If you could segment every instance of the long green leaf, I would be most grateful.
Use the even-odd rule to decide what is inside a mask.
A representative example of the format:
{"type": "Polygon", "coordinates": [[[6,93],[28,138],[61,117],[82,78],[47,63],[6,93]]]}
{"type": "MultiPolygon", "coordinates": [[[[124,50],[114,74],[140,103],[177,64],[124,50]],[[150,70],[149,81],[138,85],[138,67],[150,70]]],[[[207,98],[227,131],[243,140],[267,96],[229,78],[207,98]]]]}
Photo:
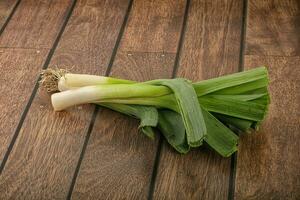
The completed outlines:
{"type": "Polygon", "coordinates": [[[263,77],[263,78],[253,81],[238,85],[230,87],[225,88],[221,90],[216,91],[210,94],[221,94],[225,95],[229,94],[231,95],[240,94],[244,94],[254,90],[257,90],[265,87],[268,85],[268,81],[267,77],[263,77]]]}
{"type": "Polygon", "coordinates": [[[164,109],[157,112],[159,112],[159,116],[158,127],[161,132],[164,136],[170,145],[176,149],[179,152],[184,154],[188,152],[190,149],[189,145],[188,145],[186,136],[185,129],[181,116],[176,112],[169,110],[164,109]]]}
{"type": "Polygon", "coordinates": [[[236,135],[228,128],[211,114],[204,109],[202,109],[207,129],[207,135],[204,140],[216,151],[221,155],[224,157],[228,157],[229,156],[237,150],[238,136],[236,135]]]}
{"type": "Polygon", "coordinates": [[[251,102],[263,105],[268,105],[270,102],[270,98],[269,94],[262,96],[261,98],[250,100],[251,102]]]}
{"type": "Polygon", "coordinates": [[[210,97],[218,99],[232,100],[247,101],[258,99],[267,95],[267,93],[263,93],[259,94],[249,94],[233,95],[205,95],[205,97],[210,97]]]}
{"type": "Polygon", "coordinates": [[[244,95],[257,94],[268,94],[268,90],[267,86],[263,86],[265,87],[261,87],[256,89],[250,90],[242,93],[240,93],[244,95]]]}
{"type": "MultiPolygon", "coordinates": [[[[265,114],[266,105],[261,102],[268,100],[263,100],[266,96],[258,95],[236,95],[237,97],[235,100],[232,95],[206,95],[198,98],[199,104],[203,105],[203,108],[211,112],[214,112],[244,119],[255,121],[259,121],[263,119],[265,114]],[[244,101],[249,99],[253,99],[254,97],[259,99],[248,101],[244,101]]],[[[167,108],[177,112],[181,112],[175,100],[176,99],[174,95],[167,96],[152,98],[135,98],[125,99],[103,100],[105,101],[117,103],[130,104],[146,105],[155,106],[159,108],[167,108]]]]}
{"type": "MultiPolygon", "coordinates": [[[[219,94],[237,94],[232,92],[238,91],[242,88],[241,85],[246,84],[250,84],[259,80],[263,80],[262,86],[263,84],[265,87],[268,81],[267,78],[267,71],[265,67],[261,67],[255,69],[224,76],[207,80],[204,80],[197,83],[194,83],[193,85],[198,96],[203,96],[203,95],[219,91],[221,92],[219,94]],[[230,92],[226,93],[226,91],[230,90],[230,92]]],[[[249,87],[250,86],[245,87],[248,89],[249,87]]],[[[256,83],[255,86],[257,85],[256,83]]]]}
{"type": "MultiPolygon", "coordinates": [[[[229,156],[237,150],[238,136],[233,133],[230,129],[225,126],[219,121],[211,114],[204,109],[202,109],[205,121],[207,128],[207,134],[204,140],[207,142],[210,147],[211,147],[221,155],[225,157],[229,156]]],[[[186,141],[182,119],[179,114],[173,111],[167,110],[159,110],[159,128],[167,140],[178,152],[183,153],[187,153],[189,150],[189,146],[186,141]]]]}
{"type": "Polygon", "coordinates": [[[265,106],[256,103],[244,101],[229,99],[219,99],[211,97],[200,97],[199,99],[200,105],[201,105],[207,110],[211,112],[214,112],[244,119],[255,121],[259,121],[263,119],[265,114],[264,109],[265,111],[265,106]]]}
{"type": "Polygon", "coordinates": [[[251,127],[254,122],[249,120],[242,119],[230,116],[217,113],[212,113],[215,117],[225,124],[232,126],[244,132],[248,132],[249,131],[251,127]]]}
{"type": "Polygon", "coordinates": [[[187,135],[187,139],[188,143],[191,147],[197,147],[201,145],[204,138],[206,134],[206,128],[204,120],[200,106],[198,101],[197,96],[193,87],[192,84],[185,79],[162,79],[158,80],[147,82],[149,84],[159,85],[163,85],[169,87],[173,92],[180,112],[184,123],[187,135]]]}

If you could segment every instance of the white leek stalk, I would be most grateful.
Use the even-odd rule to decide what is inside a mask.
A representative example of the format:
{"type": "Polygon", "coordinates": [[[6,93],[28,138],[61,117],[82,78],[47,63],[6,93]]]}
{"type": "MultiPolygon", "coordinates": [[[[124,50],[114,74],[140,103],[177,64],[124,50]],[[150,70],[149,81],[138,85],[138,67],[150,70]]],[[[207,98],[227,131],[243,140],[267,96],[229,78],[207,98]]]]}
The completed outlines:
{"type": "Polygon", "coordinates": [[[146,97],[156,97],[165,95],[171,92],[169,88],[162,86],[157,86],[141,84],[137,83],[138,84],[115,84],[105,85],[87,86],[52,94],[51,99],[54,110],[59,111],[75,105],[96,102],[107,99],[116,99],[114,98],[121,99],[131,98],[146,97]]]}
{"type": "Polygon", "coordinates": [[[67,70],[61,69],[47,69],[42,71],[41,76],[40,84],[45,88],[46,88],[48,92],[52,92],[63,91],[80,87],[87,86],[95,85],[116,84],[123,84],[136,83],[135,81],[113,78],[109,77],[92,75],[84,74],[78,74],[68,73],[67,70]]]}

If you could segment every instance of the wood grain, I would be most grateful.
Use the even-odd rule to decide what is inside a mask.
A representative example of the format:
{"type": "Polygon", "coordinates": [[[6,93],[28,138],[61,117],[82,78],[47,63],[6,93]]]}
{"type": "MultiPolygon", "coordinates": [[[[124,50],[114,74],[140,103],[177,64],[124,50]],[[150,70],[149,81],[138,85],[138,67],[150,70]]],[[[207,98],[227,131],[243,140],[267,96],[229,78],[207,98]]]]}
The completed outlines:
{"type": "Polygon", "coordinates": [[[11,49],[0,49],[0,63],[1,73],[5,74],[5,76],[1,76],[0,81],[0,90],[2,95],[0,95],[0,111],[1,109],[0,118],[0,136],[0,164],[10,143],[19,120],[22,112],[25,106],[28,101],[34,85],[37,79],[37,74],[41,68],[46,57],[48,51],[43,50],[38,53],[34,50],[15,49],[11,49]]]}
{"type": "MultiPolygon", "coordinates": [[[[51,9],[54,5],[53,3],[42,6],[39,11],[32,9],[32,2],[28,1],[19,4],[18,8],[6,27],[0,38],[0,57],[1,73],[5,75],[0,78],[1,97],[0,106],[1,110],[0,119],[3,123],[0,124],[0,164],[11,141],[23,111],[29,99],[34,86],[38,78],[38,74],[42,67],[46,59],[49,49],[29,49],[19,48],[13,44],[18,40],[15,38],[32,38],[36,34],[35,29],[32,25],[36,23],[37,25],[49,23],[48,18],[50,14],[42,15],[38,18],[31,18],[39,13],[46,13],[48,9],[51,10],[51,19],[54,19],[52,29],[43,29],[39,30],[40,34],[45,36],[39,38],[39,42],[53,44],[55,37],[59,31],[59,27],[63,24],[63,17],[68,8],[68,3],[60,4],[60,8],[56,5],[56,10],[51,9]],[[31,21],[31,24],[26,26],[20,25],[27,21],[31,21]],[[27,10],[32,10],[32,13],[24,12],[27,10]],[[19,30],[21,26],[23,31],[19,30]],[[47,31],[47,35],[43,33],[47,31]],[[7,45],[3,45],[4,42],[7,45]],[[51,35],[51,37],[46,37],[51,35]]],[[[26,40],[18,41],[21,46],[26,47],[26,40]]]]}
{"type": "MultiPolygon", "coordinates": [[[[42,90],[38,90],[24,122],[12,151],[1,175],[0,184],[0,199],[65,199],[67,196],[82,147],[92,115],[94,108],[93,106],[81,106],[70,109],[64,112],[54,112],[51,106],[49,94],[42,90]]],[[[50,66],[56,65],[69,67],[73,66],[72,71],[84,73],[88,73],[103,74],[107,66],[128,6],[128,1],[90,1],[88,2],[83,0],[78,2],[71,17],[51,62],[50,66]],[[95,46],[88,46],[92,43],[98,44],[95,46]],[[72,42],[81,41],[73,45],[72,42]],[[72,30],[77,31],[75,36],[72,30]],[[93,41],[89,40],[93,37],[93,41]]]]}
{"type": "MultiPolygon", "coordinates": [[[[105,109],[98,113],[78,176],[72,197],[72,199],[146,199],[148,194],[158,140],[152,141],[137,131],[138,123],[137,121],[117,113],[109,111],[105,109]]],[[[175,58],[174,49],[175,48],[166,43],[159,43],[167,37],[170,43],[178,44],[185,7],[185,1],[173,1],[169,0],[164,2],[158,1],[135,1],[116,58],[112,68],[111,76],[118,77],[127,78],[140,81],[157,78],[170,77],[172,73],[175,58]],[[155,21],[148,22],[138,21],[146,18],[155,21]]]]}
{"type": "MultiPolygon", "coordinates": [[[[4,51],[2,48],[0,51],[0,64],[1,72],[6,75],[7,73],[7,76],[3,77],[1,77],[0,82],[1,86],[0,87],[0,91],[5,93],[3,94],[9,93],[10,89],[6,87],[7,88],[4,88],[5,82],[10,81],[8,82],[13,82],[14,78],[13,73],[9,72],[5,73],[6,70],[11,68],[7,62],[11,63],[9,58],[12,51],[8,50],[4,51]],[[6,66],[8,68],[5,70],[6,66]],[[12,80],[7,80],[10,79],[12,80]]],[[[17,0],[13,1],[8,0],[4,1],[0,1],[0,29],[3,29],[2,28],[17,2],[17,0]]],[[[11,110],[5,109],[6,106],[10,107],[12,106],[6,105],[4,104],[6,103],[0,103],[0,109],[4,111],[0,114],[0,119],[2,123],[0,125],[0,130],[6,129],[4,125],[11,124],[7,126],[13,127],[12,123],[14,123],[13,117],[11,117],[16,115],[16,113],[10,111],[11,110]],[[10,114],[12,115],[8,117],[9,113],[10,114]]],[[[4,154],[10,139],[10,134],[1,131],[0,144],[0,164],[1,166],[3,156],[4,154]]],[[[8,100],[4,97],[7,95],[1,95],[0,100],[0,102],[5,102],[8,100]]],[[[21,55],[16,55],[16,53],[14,53],[16,57],[13,60],[18,63],[19,59],[17,57],[21,55]]],[[[22,78],[21,77],[19,77],[18,81],[19,82],[23,82],[19,80],[22,78]]],[[[17,102],[22,104],[20,100],[17,102]]],[[[21,64],[25,64],[26,67],[26,62],[25,62],[21,64]]],[[[38,62],[38,59],[35,60],[38,62]]],[[[10,102],[8,103],[12,103],[14,102],[10,102]]]]}
{"type": "Polygon", "coordinates": [[[47,49],[52,47],[54,41],[60,29],[66,13],[67,8],[71,5],[71,0],[55,1],[31,0],[21,1],[20,5],[18,6],[17,11],[13,16],[5,29],[3,34],[0,39],[0,47],[30,48],[36,48],[40,49],[45,48],[47,49]]]}
{"type": "Polygon", "coordinates": [[[258,0],[250,0],[248,4],[248,8],[247,39],[246,44],[247,46],[245,54],[250,55],[272,55],[291,56],[300,55],[300,0],[287,0],[283,1],[277,0],[268,0],[264,1],[258,0]]]}
{"type": "Polygon", "coordinates": [[[299,138],[300,128],[300,93],[300,70],[299,66],[300,62],[300,57],[277,57],[255,56],[245,56],[245,68],[249,69],[263,64],[269,67],[271,102],[268,115],[259,131],[249,135],[242,135],[238,155],[236,181],[235,186],[236,190],[235,195],[236,199],[300,199],[300,142],[299,138]]]}
{"type": "MultiPolygon", "coordinates": [[[[202,1],[193,0],[191,3],[180,61],[177,76],[184,77],[194,80],[201,80],[235,72],[238,70],[242,22],[242,1],[233,1],[229,0],[220,2],[202,1]]],[[[223,158],[211,150],[204,148],[197,149],[184,156],[178,154],[165,143],[162,149],[154,193],[154,199],[227,199],[228,195],[230,168],[230,158],[223,158]]]]}
{"type": "Polygon", "coordinates": [[[238,154],[235,187],[235,199],[300,199],[300,142],[299,138],[300,126],[300,97],[299,93],[300,89],[300,57],[295,55],[299,55],[300,30],[299,25],[300,21],[299,14],[300,9],[299,5],[299,1],[251,1],[248,9],[251,11],[248,16],[247,34],[246,43],[246,54],[252,55],[245,55],[245,69],[255,68],[260,65],[266,65],[269,71],[270,83],[271,103],[267,117],[258,132],[250,135],[242,135],[240,143],[240,148],[238,154]],[[266,17],[267,11],[269,15],[266,17]]]}
{"type": "Polygon", "coordinates": [[[4,0],[0,1],[0,30],[5,23],[11,13],[13,9],[17,3],[18,0],[4,0]]]}
{"type": "Polygon", "coordinates": [[[122,51],[155,52],[163,52],[176,53],[177,47],[177,43],[173,41],[179,40],[178,29],[179,23],[181,19],[182,7],[181,1],[177,2],[179,3],[174,2],[170,3],[170,1],[167,0],[163,1],[158,2],[154,1],[147,1],[135,3],[133,6],[133,16],[139,15],[139,17],[130,17],[124,40],[122,40],[127,42],[122,43],[122,51]],[[174,13],[178,13],[179,14],[174,16],[174,13]],[[146,28],[137,28],[139,27],[148,27],[146,28]]]}

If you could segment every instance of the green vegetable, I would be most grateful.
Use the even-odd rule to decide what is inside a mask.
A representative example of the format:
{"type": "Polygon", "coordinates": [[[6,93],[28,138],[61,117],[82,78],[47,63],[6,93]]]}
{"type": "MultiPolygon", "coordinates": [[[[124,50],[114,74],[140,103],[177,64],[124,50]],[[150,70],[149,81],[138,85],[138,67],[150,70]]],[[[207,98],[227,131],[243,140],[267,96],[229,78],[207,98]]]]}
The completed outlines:
{"type": "Polygon", "coordinates": [[[159,118],[158,127],[161,132],[164,136],[170,145],[175,148],[178,152],[185,154],[190,150],[190,146],[188,145],[187,138],[185,132],[185,128],[181,117],[179,113],[169,110],[164,109],[159,111],[159,118]]]}
{"type": "Polygon", "coordinates": [[[238,136],[236,135],[228,128],[211,114],[203,109],[203,114],[204,116],[208,134],[205,140],[209,145],[221,155],[225,157],[229,156],[237,150],[238,136]]]}
{"type": "Polygon", "coordinates": [[[233,131],[240,130],[244,132],[250,132],[251,127],[256,130],[262,122],[267,113],[270,99],[267,87],[268,85],[268,74],[265,67],[260,67],[255,69],[199,82],[193,83],[185,79],[159,79],[140,83],[133,81],[100,76],[73,74],[69,73],[64,70],[47,70],[42,73],[41,85],[51,92],[58,90],[62,92],[56,93],[51,96],[52,104],[55,110],[62,110],[74,105],[86,103],[94,103],[136,118],[140,120],[140,130],[146,135],[151,138],[155,138],[155,133],[154,128],[157,127],[164,136],[170,145],[180,153],[187,153],[191,147],[198,147],[204,142],[221,155],[225,157],[229,156],[237,150],[238,137],[233,131]]]}

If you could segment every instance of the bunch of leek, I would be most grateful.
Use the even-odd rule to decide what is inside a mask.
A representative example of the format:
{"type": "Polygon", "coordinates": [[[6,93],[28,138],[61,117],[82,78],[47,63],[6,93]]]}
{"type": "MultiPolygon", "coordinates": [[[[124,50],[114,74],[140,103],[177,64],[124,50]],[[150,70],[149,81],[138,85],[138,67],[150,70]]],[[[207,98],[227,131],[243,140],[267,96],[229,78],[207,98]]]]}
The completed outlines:
{"type": "Polygon", "coordinates": [[[88,103],[93,103],[122,113],[140,119],[140,128],[142,132],[150,138],[154,138],[155,134],[154,127],[158,128],[170,145],[174,147],[179,153],[186,153],[193,147],[198,147],[205,143],[220,154],[225,157],[229,156],[237,150],[238,137],[232,130],[239,130],[243,132],[248,132],[252,129],[257,129],[267,113],[269,103],[268,82],[268,75],[266,67],[260,67],[255,69],[211,79],[193,83],[189,80],[180,78],[172,79],[161,79],[142,82],[138,82],[108,77],[82,74],[73,74],[61,69],[47,69],[42,72],[40,84],[50,92],[60,92],[52,94],[51,99],[54,110],[58,111],[63,110],[71,106],[88,103]]]}

